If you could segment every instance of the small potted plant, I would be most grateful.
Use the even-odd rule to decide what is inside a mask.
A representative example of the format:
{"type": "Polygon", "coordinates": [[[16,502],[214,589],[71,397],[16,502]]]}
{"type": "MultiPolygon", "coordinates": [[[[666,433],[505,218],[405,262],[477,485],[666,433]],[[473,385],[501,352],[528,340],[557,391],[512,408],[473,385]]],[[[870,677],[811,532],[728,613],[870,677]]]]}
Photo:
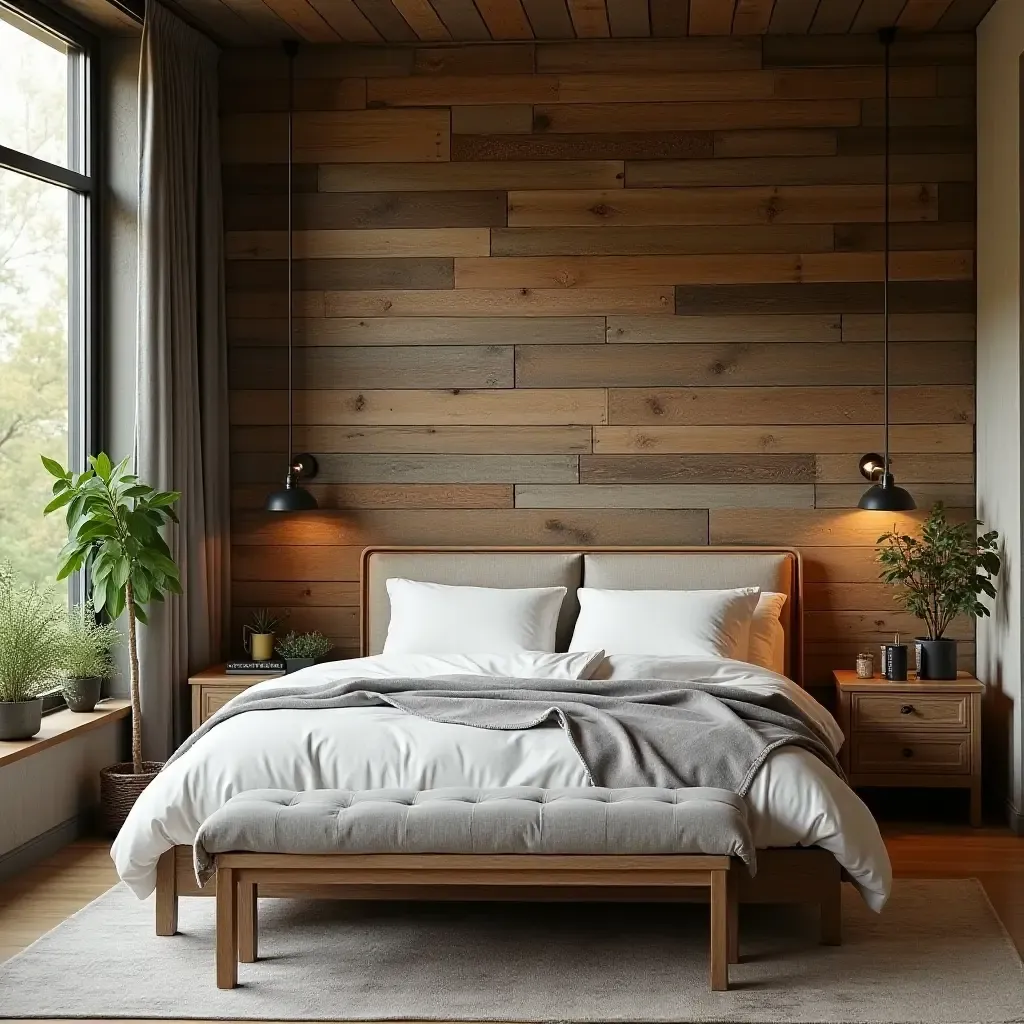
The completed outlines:
{"type": "Polygon", "coordinates": [[[243,626],[243,646],[247,654],[255,661],[265,661],[273,658],[274,648],[274,634],[281,622],[281,616],[273,614],[269,609],[261,608],[254,611],[249,622],[243,626]]]}
{"type": "Polygon", "coordinates": [[[878,558],[882,567],[881,580],[900,587],[898,599],[911,614],[925,622],[928,636],[916,638],[918,678],[933,680],[955,679],[957,675],[957,641],[943,635],[957,615],[976,617],[990,616],[990,610],[980,599],[982,595],[995,599],[996,592],[993,582],[1001,568],[997,530],[978,535],[976,528],[983,525],[980,521],[972,520],[956,524],[948,522],[943,504],[937,502],[922,526],[920,537],[901,534],[895,529],[879,538],[882,545],[878,558]]]}
{"type": "Polygon", "coordinates": [[[0,740],[21,740],[33,738],[41,728],[43,704],[41,692],[50,688],[58,680],[65,655],[64,613],[50,594],[34,585],[19,585],[9,564],[0,564],[0,740]]]}
{"type": "Polygon", "coordinates": [[[67,634],[64,670],[66,674],[62,689],[69,710],[73,712],[92,712],[101,696],[103,681],[116,674],[111,651],[122,638],[120,631],[112,624],[98,621],[91,601],[69,609],[67,620],[67,634]]]}
{"type": "Polygon", "coordinates": [[[127,457],[115,466],[105,453],[89,457],[90,468],[76,474],[44,456],[42,462],[54,478],[53,498],[43,511],[45,515],[64,508],[69,538],[61,553],[62,565],[56,578],[63,579],[82,568],[89,568],[93,605],[97,613],[105,612],[111,622],[127,612],[132,722],[132,761],[109,766],[100,771],[100,819],[106,832],[116,834],[137,799],[163,766],[159,763],[143,761],[139,663],[137,651],[137,623],[147,624],[145,608],[151,601],[163,601],[166,594],[181,594],[178,570],[160,531],[169,522],[178,520],[172,508],[180,496],[178,492],[160,491],[142,482],[130,471],[127,457]]]}
{"type": "Polygon", "coordinates": [[[302,633],[290,631],[276,645],[277,654],[284,659],[288,674],[313,665],[333,648],[333,644],[324,635],[317,631],[302,633]]]}

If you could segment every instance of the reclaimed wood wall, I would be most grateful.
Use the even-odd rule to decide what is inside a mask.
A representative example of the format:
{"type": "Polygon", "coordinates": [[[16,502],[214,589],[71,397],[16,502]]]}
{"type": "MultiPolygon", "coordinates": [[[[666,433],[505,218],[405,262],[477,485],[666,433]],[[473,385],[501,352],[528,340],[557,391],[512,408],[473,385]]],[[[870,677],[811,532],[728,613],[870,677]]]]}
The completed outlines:
{"type": "MultiPolygon", "coordinates": [[[[321,473],[312,487],[326,513],[282,518],[260,512],[266,492],[283,478],[286,410],[285,176],[287,84],[278,53],[230,50],[223,59],[222,89],[234,502],[233,565],[236,626],[255,605],[290,609],[292,627],[322,629],[349,655],[357,649],[357,555],[366,543],[487,544],[779,544],[799,546],[806,558],[808,670],[812,682],[894,631],[918,631],[877,580],[872,544],[893,518],[859,511],[858,456],[882,445],[882,52],[872,37],[778,36],[407,48],[307,47],[298,60],[295,99],[296,446],[318,457],[321,473]]],[[[965,511],[974,506],[974,40],[970,35],[907,37],[894,48],[893,92],[891,354],[894,467],[923,507],[938,499],[965,511]]]]}

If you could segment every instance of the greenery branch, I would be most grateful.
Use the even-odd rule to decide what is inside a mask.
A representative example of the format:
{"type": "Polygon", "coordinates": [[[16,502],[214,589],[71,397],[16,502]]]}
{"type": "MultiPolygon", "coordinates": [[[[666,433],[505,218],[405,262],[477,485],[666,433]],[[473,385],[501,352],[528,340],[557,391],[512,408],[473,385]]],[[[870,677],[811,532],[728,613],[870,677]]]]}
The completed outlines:
{"type": "Polygon", "coordinates": [[[35,584],[19,585],[10,563],[1,563],[0,568],[0,702],[21,702],[33,699],[59,679],[66,657],[65,611],[56,603],[53,594],[35,584]]]}
{"type": "Polygon", "coordinates": [[[286,659],[319,659],[328,653],[334,646],[328,638],[318,631],[299,633],[291,631],[275,644],[278,655],[286,659]]]}
{"type": "Polygon", "coordinates": [[[111,651],[122,638],[121,632],[113,623],[98,621],[92,601],[72,608],[67,612],[67,649],[63,672],[69,678],[95,678],[108,679],[117,673],[111,651]]]}

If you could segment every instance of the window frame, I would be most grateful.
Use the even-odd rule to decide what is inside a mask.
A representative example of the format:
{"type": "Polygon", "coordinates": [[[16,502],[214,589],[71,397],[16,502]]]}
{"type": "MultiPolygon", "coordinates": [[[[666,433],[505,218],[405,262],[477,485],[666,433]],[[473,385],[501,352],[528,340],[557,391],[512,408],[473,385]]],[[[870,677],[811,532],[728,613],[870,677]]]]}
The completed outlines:
{"type": "MultiPolygon", "coordinates": [[[[58,37],[76,51],[68,59],[82,64],[69,75],[68,118],[79,118],[80,164],[84,170],[60,166],[0,144],[0,167],[65,189],[69,203],[83,203],[81,215],[68,217],[68,246],[80,262],[80,273],[69,274],[68,317],[68,455],[71,466],[79,470],[85,467],[87,455],[101,450],[100,398],[102,357],[100,345],[102,318],[102,166],[100,45],[97,37],[76,21],[35,0],[0,0],[0,7],[58,37]]],[[[81,603],[88,594],[85,572],[77,572],[68,581],[69,603],[81,603]]],[[[60,690],[44,695],[44,711],[54,711],[65,705],[60,690]]]]}

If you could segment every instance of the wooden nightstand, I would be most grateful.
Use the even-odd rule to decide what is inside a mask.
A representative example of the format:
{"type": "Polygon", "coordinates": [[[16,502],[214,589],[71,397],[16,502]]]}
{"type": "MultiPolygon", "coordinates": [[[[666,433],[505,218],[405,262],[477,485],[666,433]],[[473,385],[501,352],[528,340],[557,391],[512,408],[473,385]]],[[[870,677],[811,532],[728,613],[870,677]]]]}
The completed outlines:
{"type": "Polygon", "coordinates": [[[965,672],[955,681],[908,680],[900,683],[879,678],[859,679],[853,670],[834,670],[839,723],[847,740],[839,755],[851,786],[963,788],[970,790],[970,825],[981,825],[981,698],[985,685],[965,672]]]}
{"type": "Polygon", "coordinates": [[[192,730],[197,728],[233,697],[255,684],[285,674],[281,671],[269,674],[230,675],[225,672],[225,666],[221,664],[207,669],[189,678],[192,698],[192,730]]]}

